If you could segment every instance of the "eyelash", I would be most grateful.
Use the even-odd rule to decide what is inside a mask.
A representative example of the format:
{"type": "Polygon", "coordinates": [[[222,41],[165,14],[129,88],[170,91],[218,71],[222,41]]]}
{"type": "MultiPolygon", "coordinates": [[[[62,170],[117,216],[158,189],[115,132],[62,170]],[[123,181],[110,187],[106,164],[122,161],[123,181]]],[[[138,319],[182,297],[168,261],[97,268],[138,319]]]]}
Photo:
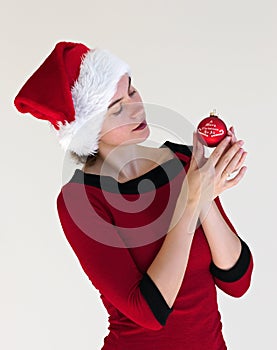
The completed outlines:
{"type": "MultiPolygon", "coordinates": [[[[113,113],[113,115],[119,115],[122,111],[123,107],[121,106],[120,110],[117,112],[113,113]]],[[[136,92],[136,90],[135,90],[129,94],[131,95],[132,97],[136,92]]]]}

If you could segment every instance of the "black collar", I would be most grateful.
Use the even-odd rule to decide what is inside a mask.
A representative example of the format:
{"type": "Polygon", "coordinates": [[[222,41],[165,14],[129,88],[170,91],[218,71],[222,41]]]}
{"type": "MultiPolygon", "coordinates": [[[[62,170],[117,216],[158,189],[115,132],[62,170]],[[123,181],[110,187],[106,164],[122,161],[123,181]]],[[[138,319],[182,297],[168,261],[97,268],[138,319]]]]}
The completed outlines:
{"type": "MultiPolygon", "coordinates": [[[[183,168],[188,163],[177,156],[176,157],[168,160],[140,176],[123,183],[119,183],[116,179],[110,176],[86,173],[85,173],[80,169],[76,169],[72,177],[69,181],[69,183],[81,183],[89,186],[93,186],[106,191],[115,193],[138,194],[151,191],[164,185],[173,179],[183,168]],[[145,179],[148,181],[143,181],[145,179]]],[[[160,148],[169,147],[174,153],[178,152],[190,156],[191,152],[188,146],[167,141],[160,146],[160,148]]]]}

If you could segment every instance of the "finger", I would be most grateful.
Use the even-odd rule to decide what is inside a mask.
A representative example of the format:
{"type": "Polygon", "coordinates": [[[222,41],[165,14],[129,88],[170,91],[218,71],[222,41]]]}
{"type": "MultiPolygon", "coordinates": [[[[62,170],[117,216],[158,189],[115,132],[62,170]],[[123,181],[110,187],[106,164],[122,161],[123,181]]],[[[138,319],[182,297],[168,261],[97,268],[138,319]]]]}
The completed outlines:
{"type": "Polygon", "coordinates": [[[226,167],[222,172],[221,175],[222,177],[227,179],[227,177],[235,171],[236,171],[236,167],[240,160],[243,153],[243,149],[242,148],[238,150],[238,151],[230,161],[226,167]]]}
{"type": "Polygon", "coordinates": [[[236,166],[234,171],[237,171],[243,164],[248,154],[248,152],[243,152],[243,153],[239,161],[236,166]]]}
{"type": "Polygon", "coordinates": [[[232,187],[238,184],[244,176],[247,170],[247,167],[245,166],[243,167],[242,167],[238,173],[232,180],[226,181],[225,185],[225,189],[226,187],[227,189],[232,187]]]}
{"type": "Polygon", "coordinates": [[[195,131],[193,133],[193,145],[191,159],[190,167],[194,167],[195,169],[196,165],[196,158],[197,154],[196,156],[197,150],[196,151],[197,147],[197,142],[196,138],[198,137],[195,131]]]}
{"type": "MultiPolygon", "coordinates": [[[[228,166],[229,163],[235,155],[240,149],[243,144],[243,140],[241,140],[237,142],[221,157],[216,165],[216,170],[220,173],[222,173],[224,169],[228,166]]],[[[242,154],[241,152],[240,157],[242,154]]]]}
{"type": "Polygon", "coordinates": [[[231,142],[232,146],[237,140],[237,139],[235,135],[233,126],[232,125],[228,131],[228,135],[230,135],[232,137],[231,142]]]}
{"type": "Polygon", "coordinates": [[[217,146],[211,154],[208,161],[210,164],[211,162],[214,167],[216,165],[219,159],[222,155],[222,154],[225,150],[231,139],[231,136],[226,136],[217,146]]]}
{"type": "Polygon", "coordinates": [[[234,133],[233,133],[231,142],[232,142],[233,145],[236,141],[237,143],[237,139],[234,133]]]}
{"type": "Polygon", "coordinates": [[[197,155],[197,159],[199,162],[203,160],[205,151],[204,150],[204,146],[200,141],[198,137],[196,137],[197,147],[196,146],[197,155]]]}
{"type": "Polygon", "coordinates": [[[198,134],[195,131],[195,148],[194,159],[196,163],[197,168],[201,167],[204,159],[204,145],[200,142],[198,134]]]}

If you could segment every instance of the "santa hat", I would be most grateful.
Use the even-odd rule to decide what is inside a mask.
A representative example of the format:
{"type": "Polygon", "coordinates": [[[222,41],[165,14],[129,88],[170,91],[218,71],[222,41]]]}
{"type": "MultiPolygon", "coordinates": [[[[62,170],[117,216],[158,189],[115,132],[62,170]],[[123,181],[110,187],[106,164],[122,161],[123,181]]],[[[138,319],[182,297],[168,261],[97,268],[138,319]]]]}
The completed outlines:
{"type": "Polygon", "coordinates": [[[57,134],[59,142],[64,150],[70,150],[81,156],[93,155],[97,153],[99,136],[108,106],[117,89],[117,84],[123,74],[132,75],[129,65],[105,49],[96,48],[92,50],[82,43],[64,42],[59,42],[41,65],[31,76],[23,86],[15,98],[14,103],[19,112],[31,114],[37,118],[50,121],[50,129],[57,134]]]}

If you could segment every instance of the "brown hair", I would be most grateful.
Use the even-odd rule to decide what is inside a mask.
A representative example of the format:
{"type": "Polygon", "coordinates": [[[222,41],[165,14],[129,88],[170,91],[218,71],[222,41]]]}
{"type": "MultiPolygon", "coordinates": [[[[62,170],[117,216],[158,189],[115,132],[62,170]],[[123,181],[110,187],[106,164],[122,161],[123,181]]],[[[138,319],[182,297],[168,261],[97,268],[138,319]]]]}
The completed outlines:
{"type": "Polygon", "coordinates": [[[77,164],[82,164],[86,166],[87,167],[94,164],[96,160],[98,153],[98,151],[95,155],[81,156],[79,155],[73,151],[70,151],[70,155],[73,160],[77,164]]]}

